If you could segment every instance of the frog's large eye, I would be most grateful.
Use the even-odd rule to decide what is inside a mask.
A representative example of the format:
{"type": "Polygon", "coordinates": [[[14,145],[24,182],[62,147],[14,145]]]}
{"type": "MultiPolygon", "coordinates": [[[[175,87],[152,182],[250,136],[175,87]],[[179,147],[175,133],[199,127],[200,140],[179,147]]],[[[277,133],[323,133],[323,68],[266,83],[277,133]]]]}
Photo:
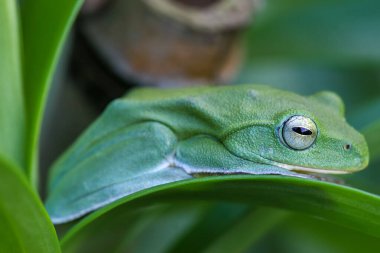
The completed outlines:
{"type": "Polygon", "coordinates": [[[304,150],[310,147],[314,142],[317,136],[317,131],[318,133],[317,127],[313,120],[309,118],[302,116],[292,116],[285,122],[282,128],[282,137],[285,143],[291,148],[297,150],[304,150]]]}

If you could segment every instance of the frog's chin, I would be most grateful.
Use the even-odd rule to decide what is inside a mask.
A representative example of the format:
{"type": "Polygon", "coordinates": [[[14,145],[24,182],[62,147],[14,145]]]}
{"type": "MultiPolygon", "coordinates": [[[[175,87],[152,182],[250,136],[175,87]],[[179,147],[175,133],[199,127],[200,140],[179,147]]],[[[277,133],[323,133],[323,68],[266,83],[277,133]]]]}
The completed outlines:
{"type": "Polygon", "coordinates": [[[348,171],[344,171],[329,169],[322,169],[305,167],[293,165],[284,164],[276,162],[272,165],[278,166],[278,167],[292,171],[304,173],[310,173],[329,174],[346,174],[351,173],[348,171]]]}

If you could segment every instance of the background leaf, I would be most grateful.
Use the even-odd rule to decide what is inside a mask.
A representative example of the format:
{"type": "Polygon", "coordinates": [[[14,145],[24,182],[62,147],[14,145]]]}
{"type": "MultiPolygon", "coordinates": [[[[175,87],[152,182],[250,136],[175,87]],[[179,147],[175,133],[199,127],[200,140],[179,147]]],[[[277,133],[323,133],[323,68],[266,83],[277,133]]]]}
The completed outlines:
{"type": "Polygon", "coordinates": [[[0,253],[24,252],[37,253],[55,253],[60,251],[58,240],[53,226],[40,200],[28,183],[25,177],[22,173],[20,169],[7,162],[0,157],[0,178],[1,180],[0,187],[0,253]]]}
{"type": "Polygon", "coordinates": [[[271,252],[294,253],[318,253],[322,252],[331,253],[351,253],[364,252],[369,253],[376,252],[380,246],[380,242],[378,238],[366,235],[353,230],[343,228],[319,219],[312,219],[302,214],[297,213],[289,216],[285,221],[278,224],[257,243],[251,246],[249,252],[271,252]]]}
{"type": "Polygon", "coordinates": [[[1,1],[0,4],[0,92],[1,96],[0,103],[0,154],[15,163],[20,167],[23,168],[25,164],[25,152],[24,148],[25,126],[25,116],[23,95],[21,74],[22,74],[20,58],[20,46],[17,11],[16,1],[1,1]]]}
{"type": "Polygon", "coordinates": [[[274,210],[266,208],[262,208],[260,209],[251,211],[234,224],[233,226],[208,247],[205,251],[207,253],[226,253],[233,252],[237,253],[241,252],[242,253],[247,252],[251,245],[252,245],[268,232],[273,229],[273,227],[285,219],[288,215],[288,213],[280,210],[274,210]]]}
{"type": "Polygon", "coordinates": [[[24,54],[24,86],[26,97],[26,105],[28,117],[27,161],[28,177],[34,185],[37,181],[37,166],[39,133],[46,99],[48,90],[62,46],[73,21],[83,1],[79,0],[52,1],[48,0],[26,0],[21,2],[22,33],[24,44],[23,52],[24,54]]]}
{"type": "Polygon", "coordinates": [[[380,38],[380,33],[378,29],[380,25],[380,17],[378,13],[380,2],[372,0],[363,0],[359,2],[354,0],[307,0],[303,1],[295,0],[267,0],[262,13],[258,14],[248,34],[248,39],[252,44],[248,47],[248,58],[255,61],[262,61],[269,58],[287,61],[310,62],[348,65],[352,64],[366,66],[380,64],[380,49],[378,45],[380,38]]]}

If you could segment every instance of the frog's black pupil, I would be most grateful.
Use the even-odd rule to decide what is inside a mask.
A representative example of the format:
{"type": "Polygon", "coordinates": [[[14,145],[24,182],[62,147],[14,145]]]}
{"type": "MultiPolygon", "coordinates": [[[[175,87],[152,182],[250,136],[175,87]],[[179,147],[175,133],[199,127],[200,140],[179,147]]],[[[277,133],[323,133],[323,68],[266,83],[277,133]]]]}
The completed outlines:
{"type": "Polygon", "coordinates": [[[292,130],[297,133],[301,135],[312,135],[312,131],[311,131],[308,129],[301,127],[293,127],[292,130]]]}

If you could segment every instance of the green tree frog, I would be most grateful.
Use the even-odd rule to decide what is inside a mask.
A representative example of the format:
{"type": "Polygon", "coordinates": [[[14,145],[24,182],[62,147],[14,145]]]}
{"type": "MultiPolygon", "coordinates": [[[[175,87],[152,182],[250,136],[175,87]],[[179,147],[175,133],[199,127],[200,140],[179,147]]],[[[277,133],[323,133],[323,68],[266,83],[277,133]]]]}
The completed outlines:
{"type": "Polygon", "coordinates": [[[236,86],[175,88],[168,89],[148,88],[138,89],[111,103],[102,115],[53,166],[49,182],[49,193],[46,203],[46,207],[53,221],[59,223],[70,221],[120,198],[150,187],[180,180],[186,180],[201,175],[246,174],[274,174],[287,176],[306,177],[308,173],[344,174],[361,170],[367,166],[369,158],[367,145],[362,135],[351,127],[344,118],[344,106],[341,99],[334,93],[325,91],[309,96],[302,96],[289,92],[259,85],[238,85],[236,86]]]}

